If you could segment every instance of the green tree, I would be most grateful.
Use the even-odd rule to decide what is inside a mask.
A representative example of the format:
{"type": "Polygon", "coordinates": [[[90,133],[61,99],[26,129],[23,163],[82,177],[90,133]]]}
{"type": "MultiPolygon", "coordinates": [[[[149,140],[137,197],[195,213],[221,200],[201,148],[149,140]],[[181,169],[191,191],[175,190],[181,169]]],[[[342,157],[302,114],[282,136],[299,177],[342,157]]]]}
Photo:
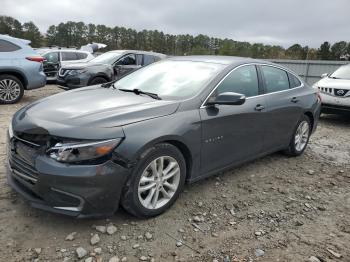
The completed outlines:
{"type": "Polygon", "coordinates": [[[331,53],[330,48],[331,46],[329,42],[324,42],[320,47],[318,51],[318,58],[322,60],[330,60],[331,58],[331,53]]]}
{"type": "Polygon", "coordinates": [[[340,57],[346,54],[347,52],[347,48],[348,46],[346,42],[344,41],[340,41],[342,42],[338,42],[332,45],[331,50],[331,58],[335,60],[340,60],[340,57]]]}
{"type": "Polygon", "coordinates": [[[31,46],[34,47],[39,47],[42,45],[42,41],[43,39],[38,27],[32,22],[28,22],[23,24],[23,38],[31,41],[31,46]]]}

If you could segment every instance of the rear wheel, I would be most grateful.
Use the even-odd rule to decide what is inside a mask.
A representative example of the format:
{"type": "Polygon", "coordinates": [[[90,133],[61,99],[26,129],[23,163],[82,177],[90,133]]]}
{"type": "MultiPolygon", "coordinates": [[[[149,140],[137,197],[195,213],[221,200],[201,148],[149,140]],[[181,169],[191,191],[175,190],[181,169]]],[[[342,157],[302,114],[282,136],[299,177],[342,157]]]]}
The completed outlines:
{"type": "Polygon", "coordinates": [[[97,77],[93,78],[90,82],[89,85],[96,85],[106,83],[108,82],[105,78],[101,77],[97,77]]]}
{"type": "Polygon", "coordinates": [[[1,75],[0,78],[0,104],[13,104],[19,101],[23,96],[24,92],[24,88],[22,83],[17,77],[10,75],[1,75]]]}
{"type": "Polygon", "coordinates": [[[299,121],[296,127],[288,149],[286,151],[287,154],[293,156],[298,156],[302,154],[306,148],[311,134],[311,123],[310,118],[305,115],[303,115],[301,119],[299,121]]]}
{"type": "Polygon", "coordinates": [[[139,217],[150,217],[158,215],[162,213],[170,207],[176,200],[184,185],[186,174],[186,166],[185,161],[180,151],[174,146],[170,144],[163,143],[157,145],[148,151],[140,160],[131,179],[128,183],[127,188],[122,200],[123,207],[129,212],[139,217]]]}

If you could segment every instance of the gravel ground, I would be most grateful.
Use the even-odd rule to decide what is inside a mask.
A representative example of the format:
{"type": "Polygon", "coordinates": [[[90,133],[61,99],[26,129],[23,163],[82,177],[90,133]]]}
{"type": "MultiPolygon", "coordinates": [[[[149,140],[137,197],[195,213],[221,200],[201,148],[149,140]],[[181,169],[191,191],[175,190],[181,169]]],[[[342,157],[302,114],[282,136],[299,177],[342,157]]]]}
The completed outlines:
{"type": "Polygon", "coordinates": [[[273,154],[222,174],[188,186],[173,207],[163,215],[153,219],[139,220],[121,210],[114,216],[108,219],[90,220],[79,220],[56,215],[33,209],[7,186],[5,175],[5,141],[8,123],[14,112],[25,104],[61,91],[53,85],[49,85],[44,88],[26,93],[21,103],[9,106],[0,106],[0,164],[0,211],[0,261],[79,261],[78,254],[82,257],[80,261],[181,261],[350,261],[350,117],[322,116],[317,131],[312,138],[310,145],[303,156],[296,158],[289,158],[281,154],[273,154]]]}

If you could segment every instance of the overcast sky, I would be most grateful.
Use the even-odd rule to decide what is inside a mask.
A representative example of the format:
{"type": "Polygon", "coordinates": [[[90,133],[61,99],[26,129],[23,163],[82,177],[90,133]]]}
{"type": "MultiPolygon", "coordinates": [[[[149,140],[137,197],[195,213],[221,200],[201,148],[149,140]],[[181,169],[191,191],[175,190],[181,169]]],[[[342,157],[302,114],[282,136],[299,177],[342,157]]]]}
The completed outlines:
{"type": "Polygon", "coordinates": [[[110,26],[126,26],[137,30],[148,29],[157,29],[166,33],[181,34],[186,33],[196,35],[201,33],[211,36],[251,42],[261,42],[267,44],[278,44],[286,47],[295,43],[317,47],[324,41],[333,42],[343,40],[350,42],[350,0],[245,0],[241,1],[233,0],[175,0],[171,1],[161,0],[0,0],[0,15],[6,15],[14,17],[22,22],[33,21],[44,33],[49,25],[70,21],[82,21],[86,23],[98,23],[110,26]]]}

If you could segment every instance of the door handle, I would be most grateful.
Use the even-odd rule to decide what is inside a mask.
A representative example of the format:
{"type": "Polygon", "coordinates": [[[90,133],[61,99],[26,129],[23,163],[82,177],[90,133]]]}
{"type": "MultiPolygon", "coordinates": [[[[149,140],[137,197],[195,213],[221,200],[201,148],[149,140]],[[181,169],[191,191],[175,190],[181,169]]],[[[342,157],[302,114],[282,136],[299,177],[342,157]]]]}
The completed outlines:
{"type": "Polygon", "coordinates": [[[262,105],[258,104],[257,106],[256,104],[255,110],[257,111],[261,111],[265,109],[266,108],[262,105]]]}
{"type": "Polygon", "coordinates": [[[298,97],[293,97],[291,100],[291,102],[296,103],[300,100],[296,98],[298,97]]]}

